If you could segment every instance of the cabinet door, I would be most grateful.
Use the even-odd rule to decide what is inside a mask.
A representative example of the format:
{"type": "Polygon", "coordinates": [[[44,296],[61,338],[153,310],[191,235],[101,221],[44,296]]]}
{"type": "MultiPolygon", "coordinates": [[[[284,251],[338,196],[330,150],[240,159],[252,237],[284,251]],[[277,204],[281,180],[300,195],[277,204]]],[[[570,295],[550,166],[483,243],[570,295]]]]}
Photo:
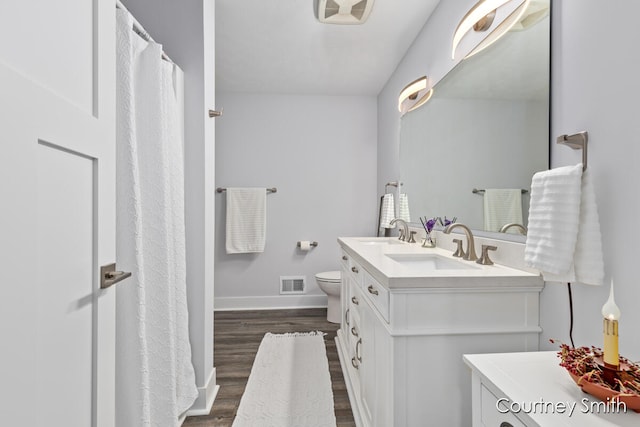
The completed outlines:
{"type": "Polygon", "coordinates": [[[360,369],[362,416],[366,424],[372,426],[385,427],[394,425],[392,417],[393,409],[393,403],[391,398],[392,348],[392,339],[379,314],[366,298],[362,298],[360,305],[360,334],[361,344],[358,350],[360,361],[360,369]]]}
{"type": "Polygon", "coordinates": [[[349,302],[350,294],[349,277],[347,268],[344,265],[342,269],[341,282],[342,287],[341,290],[341,308],[342,312],[341,327],[343,334],[348,333],[349,329],[349,302]]]}
{"type": "Polygon", "coordinates": [[[376,409],[376,379],[377,375],[376,370],[375,335],[376,321],[375,316],[371,308],[368,303],[363,301],[360,305],[360,344],[357,350],[357,356],[360,362],[361,397],[363,413],[361,414],[366,425],[375,425],[375,421],[373,415],[376,409]]]}
{"type": "Polygon", "coordinates": [[[382,427],[395,425],[392,418],[393,410],[393,402],[391,390],[392,384],[393,361],[391,356],[392,352],[392,338],[387,330],[383,325],[380,319],[376,317],[374,320],[374,345],[373,349],[375,356],[375,365],[374,369],[376,378],[375,385],[375,405],[372,416],[373,420],[373,425],[382,427]]]}

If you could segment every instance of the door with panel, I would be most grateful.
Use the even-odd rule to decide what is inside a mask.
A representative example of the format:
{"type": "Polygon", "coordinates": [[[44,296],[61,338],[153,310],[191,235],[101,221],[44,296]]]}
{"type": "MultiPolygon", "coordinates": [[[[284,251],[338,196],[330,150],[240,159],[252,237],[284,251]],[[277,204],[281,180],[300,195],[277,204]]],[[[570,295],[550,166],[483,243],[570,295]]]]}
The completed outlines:
{"type": "Polygon", "coordinates": [[[115,289],[100,289],[100,266],[115,261],[115,3],[96,0],[28,0],[2,2],[0,9],[0,121],[2,155],[0,159],[0,222],[2,229],[0,252],[4,282],[0,289],[0,328],[3,346],[0,368],[0,410],[4,425],[103,427],[114,426],[115,318],[115,289]]]}

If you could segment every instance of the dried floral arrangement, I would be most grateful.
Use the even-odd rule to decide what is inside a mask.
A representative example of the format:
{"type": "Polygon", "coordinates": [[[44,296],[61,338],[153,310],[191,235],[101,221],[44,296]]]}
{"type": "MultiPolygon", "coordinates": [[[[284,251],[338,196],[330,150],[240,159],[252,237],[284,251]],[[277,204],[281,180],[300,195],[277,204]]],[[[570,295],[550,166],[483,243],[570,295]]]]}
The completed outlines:
{"type": "MultiPolygon", "coordinates": [[[[601,349],[593,346],[589,348],[585,346],[573,348],[566,344],[560,342],[560,350],[557,355],[561,360],[560,366],[564,367],[569,372],[576,383],[586,392],[592,394],[601,399],[605,396],[609,398],[619,397],[623,401],[627,401],[629,408],[637,411],[640,407],[640,366],[621,356],[620,360],[621,370],[617,372],[616,376],[613,381],[607,381],[601,362],[603,354],[601,349]]],[[[549,340],[554,344],[554,340],[549,340]]]]}

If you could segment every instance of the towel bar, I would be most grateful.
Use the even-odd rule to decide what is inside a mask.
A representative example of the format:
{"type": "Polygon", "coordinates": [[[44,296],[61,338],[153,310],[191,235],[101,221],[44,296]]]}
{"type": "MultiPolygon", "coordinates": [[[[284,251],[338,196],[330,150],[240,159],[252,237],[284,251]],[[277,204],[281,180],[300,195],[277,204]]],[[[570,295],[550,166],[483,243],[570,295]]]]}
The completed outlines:
{"type": "MultiPolygon", "coordinates": [[[[478,189],[474,188],[472,191],[472,193],[477,194],[481,194],[485,193],[486,190],[484,189],[478,189]]],[[[521,193],[523,194],[527,194],[529,191],[525,189],[521,189],[521,193]]]]}
{"type": "MultiPolygon", "coordinates": [[[[268,193],[275,193],[277,192],[277,188],[275,187],[271,188],[267,188],[266,191],[268,193]]],[[[218,187],[216,190],[217,194],[218,193],[226,192],[227,189],[222,187],[218,187]]]]}

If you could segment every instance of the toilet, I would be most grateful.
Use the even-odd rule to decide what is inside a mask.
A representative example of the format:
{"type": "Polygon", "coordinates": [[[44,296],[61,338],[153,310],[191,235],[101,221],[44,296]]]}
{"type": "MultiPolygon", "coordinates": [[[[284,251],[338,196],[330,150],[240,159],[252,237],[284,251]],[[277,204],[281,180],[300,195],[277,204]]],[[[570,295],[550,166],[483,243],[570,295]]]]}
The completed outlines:
{"type": "Polygon", "coordinates": [[[333,323],[341,323],[341,302],[340,298],[341,292],[341,271],[329,271],[327,272],[322,272],[315,275],[316,281],[321,290],[326,293],[328,297],[327,320],[333,323]]]}

